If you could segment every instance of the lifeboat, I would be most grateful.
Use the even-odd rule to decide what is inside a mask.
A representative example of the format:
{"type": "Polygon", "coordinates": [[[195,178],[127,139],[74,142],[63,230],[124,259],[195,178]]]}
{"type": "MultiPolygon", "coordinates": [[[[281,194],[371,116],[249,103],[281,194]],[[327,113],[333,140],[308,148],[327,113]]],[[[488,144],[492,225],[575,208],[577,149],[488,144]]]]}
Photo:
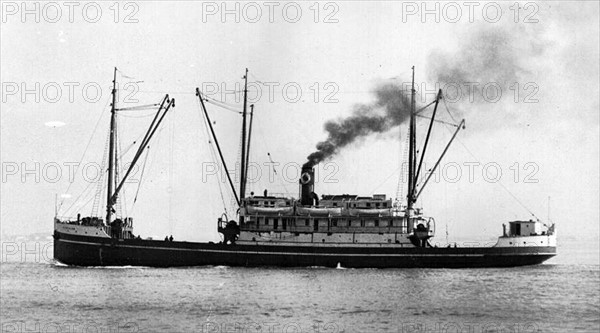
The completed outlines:
{"type": "Polygon", "coordinates": [[[263,207],[247,206],[246,209],[247,214],[255,214],[276,215],[291,215],[293,212],[293,207],[263,207]]]}
{"type": "Polygon", "coordinates": [[[341,206],[340,208],[330,207],[331,208],[325,207],[297,207],[297,214],[300,215],[323,216],[340,216],[342,212],[341,206]]]}
{"type": "Polygon", "coordinates": [[[356,209],[352,208],[354,209],[348,209],[348,214],[354,216],[360,215],[367,216],[391,216],[391,210],[390,208],[380,209],[356,209]]]}

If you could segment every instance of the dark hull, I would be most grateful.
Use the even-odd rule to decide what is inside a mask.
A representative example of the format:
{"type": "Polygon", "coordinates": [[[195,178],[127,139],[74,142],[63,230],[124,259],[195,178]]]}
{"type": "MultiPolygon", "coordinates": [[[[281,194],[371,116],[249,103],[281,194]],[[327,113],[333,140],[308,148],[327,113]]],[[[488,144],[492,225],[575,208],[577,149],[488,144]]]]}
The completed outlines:
{"type": "Polygon", "coordinates": [[[61,263],[78,266],[138,266],[163,267],[220,265],[231,266],[260,266],[305,267],[313,266],[334,267],[340,266],[351,268],[409,268],[416,267],[439,268],[502,267],[518,266],[539,264],[556,255],[556,247],[520,247],[500,248],[496,247],[450,248],[370,248],[349,246],[345,247],[292,246],[230,245],[208,243],[174,242],[130,239],[122,240],[65,234],[55,231],[54,238],[54,258],[61,263]]]}

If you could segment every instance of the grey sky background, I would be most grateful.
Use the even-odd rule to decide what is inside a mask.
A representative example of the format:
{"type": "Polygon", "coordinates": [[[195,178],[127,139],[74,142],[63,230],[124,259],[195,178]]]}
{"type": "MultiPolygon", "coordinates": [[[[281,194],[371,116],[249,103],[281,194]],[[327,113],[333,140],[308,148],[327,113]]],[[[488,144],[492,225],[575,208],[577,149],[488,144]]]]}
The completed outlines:
{"type": "MultiPolygon", "coordinates": [[[[113,2],[78,2],[69,18],[69,7],[59,3],[63,16],[56,17],[56,9],[39,2],[39,24],[34,14],[22,15],[21,2],[2,2],[1,34],[1,157],[2,161],[1,226],[3,235],[51,232],[57,194],[62,202],[60,214],[76,215],[78,205],[72,203],[88,185],[79,167],[70,188],[68,163],[101,163],[107,136],[110,89],[113,67],[119,67],[118,81],[123,85],[118,106],[157,103],[166,92],[176,99],[176,106],[153,141],[135,205],[136,182],[126,186],[127,211],[134,215],[136,232],[148,237],[172,234],[178,240],[217,240],[216,219],[223,211],[220,186],[229,210],[231,199],[226,183],[218,184],[216,177],[205,174],[212,160],[207,134],[194,88],[239,90],[245,67],[250,69],[249,83],[261,90],[260,98],[251,92],[255,109],[251,160],[261,165],[261,178],[249,184],[249,190],[297,194],[298,187],[293,167],[284,168],[286,163],[302,164],[325,135],[323,123],[350,115],[355,104],[373,102],[372,90],[383,82],[410,82],[410,67],[415,65],[417,87],[428,89],[427,102],[434,98],[435,83],[473,82],[477,85],[471,102],[464,85],[462,98],[447,103],[456,119],[465,118],[467,125],[442,162],[445,177],[428,185],[418,205],[437,220],[438,241],[444,241],[446,225],[451,238],[488,238],[500,235],[503,221],[531,218],[524,205],[545,221],[550,197],[550,214],[562,236],[583,234],[598,238],[599,230],[599,41],[598,2],[522,2],[517,10],[513,2],[479,3],[469,19],[469,7],[458,1],[461,17],[445,2],[439,2],[439,23],[433,14],[423,16],[419,2],[274,2],[272,17],[265,3],[227,2],[227,9],[239,8],[239,23],[233,13],[222,17],[222,2],[160,1],[120,3],[115,7],[113,2]],[[482,98],[482,86],[492,83],[503,91],[498,101],[482,98]],[[280,164],[272,181],[268,180],[267,153],[280,164]],[[496,169],[489,169],[491,176],[481,174],[484,164],[500,167],[499,185],[490,181],[496,169]],[[82,155],[99,119],[99,125],[82,161],[82,155]],[[96,102],[94,86],[103,87],[96,102]],[[63,122],[65,126],[53,127],[47,122],[63,122]],[[302,89],[297,101],[294,86],[302,89]],[[261,8],[262,16],[257,19],[255,8],[261,8]],[[469,162],[473,167],[473,177],[469,179],[469,162]],[[96,6],[103,11],[96,19],[96,6]],[[267,83],[274,87],[270,97],[267,83]],[[494,14],[497,4],[503,12],[494,14]]],[[[385,194],[396,197],[406,126],[359,140],[319,167],[320,177],[315,191],[319,194],[385,194]]],[[[207,104],[229,165],[234,166],[239,148],[241,118],[235,112],[207,104]]],[[[120,138],[123,151],[144,133],[151,119],[147,110],[120,115],[120,138]]],[[[426,160],[429,168],[451,135],[446,127],[438,124],[426,160]]],[[[242,101],[219,91],[209,96],[240,109],[242,101]]],[[[91,184],[82,201],[92,198],[97,186],[91,184]]],[[[419,140],[423,139],[428,121],[421,119],[419,140]]],[[[91,201],[79,210],[86,217],[91,211],[91,201]]],[[[135,145],[123,157],[123,162],[132,159],[135,145]]],[[[444,108],[440,108],[440,119],[450,120],[444,108]]],[[[420,95],[418,105],[426,104],[420,95]]]]}

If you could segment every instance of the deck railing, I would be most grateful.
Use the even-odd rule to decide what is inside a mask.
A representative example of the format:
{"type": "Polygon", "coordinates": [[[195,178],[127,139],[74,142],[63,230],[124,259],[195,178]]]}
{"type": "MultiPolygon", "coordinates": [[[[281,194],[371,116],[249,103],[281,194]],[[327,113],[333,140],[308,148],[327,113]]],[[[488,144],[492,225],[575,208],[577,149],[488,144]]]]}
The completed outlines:
{"type": "MultiPolygon", "coordinates": [[[[408,233],[407,221],[402,219],[386,220],[379,219],[379,225],[366,225],[354,226],[342,225],[340,220],[324,218],[319,218],[311,219],[307,218],[300,218],[296,220],[292,218],[278,218],[275,223],[274,218],[270,218],[269,224],[260,224],[265,221],[253,219],[242,224],[240,230],[244,231],[265,232],[269,232],[273,231],[278,232],[305,233],[313,233],[317,232],[322,233],[400,233],[404,234],[408,233]],[[305,221],[309,221],[307,226],[305,221]],[[340,224],[334,223],[335,220],[340,224]]],[[[371,219],[370,222],[376,221],[371,219]]]]}

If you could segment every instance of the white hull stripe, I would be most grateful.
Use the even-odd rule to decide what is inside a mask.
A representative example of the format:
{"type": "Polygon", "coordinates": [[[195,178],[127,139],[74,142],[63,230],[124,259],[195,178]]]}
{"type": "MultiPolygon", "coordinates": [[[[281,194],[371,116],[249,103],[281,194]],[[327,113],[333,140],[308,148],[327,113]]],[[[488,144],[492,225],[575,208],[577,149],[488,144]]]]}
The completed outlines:
{"type": "Polygon", "coordinates": [[[321,248],[352,247],[356,248],[360,247],[365,248],[415,248],[415,246],[410,243],[361,243],[343,242],[329,243],[307,242],[299,242],[279,241],[275,242],[253,241],[243,241],[237,240],[235,245],[250,245],[273,246],[275,243],[277,247],[278,246],[294,247],[303,246],[321,248]]]}
{"type": "MultiPolygon", "coordinates": [[[[362,257],[482,257],[486,255],[482,254],[396,254],[394,253],[382,254],[364,253],[366,254],[350,253],[321,253],[299,252],[282,252],[248,251],[234,251],[224,250],[202,249],[179,248],[161,247],[146,246],[124,245],[118,245],[118,247],[144,249],[178,251],[185,251],[220,253],[243,254],[268,255],[286,255],[309,256],[339,256],[362,257]]],[[[522,254],[506,253],[495,253],[491,255],[498,256],[531,255],[555,255],[555,253],[526,253],[522,254]]],[[[58,241],[62,242],[88,245],[99,246],[101,245],[98,243],[77,241],[60,239],[58,241]]]]}

